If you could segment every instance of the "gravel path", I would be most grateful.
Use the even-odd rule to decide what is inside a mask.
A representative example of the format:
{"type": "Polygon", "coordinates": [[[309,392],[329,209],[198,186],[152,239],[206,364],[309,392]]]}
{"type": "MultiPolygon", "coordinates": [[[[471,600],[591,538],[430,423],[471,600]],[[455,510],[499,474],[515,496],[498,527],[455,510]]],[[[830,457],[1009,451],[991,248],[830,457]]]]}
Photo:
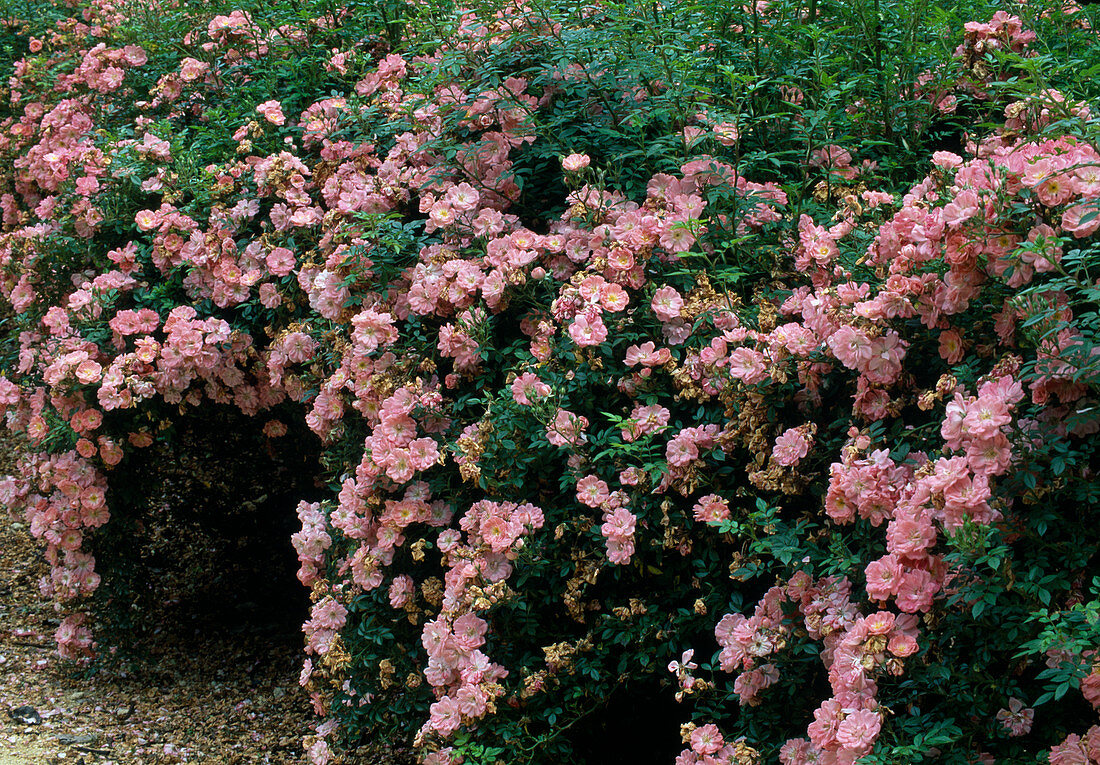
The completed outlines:
{"type": "Polygon", "coordinates": [[[37,595],[37,581],[47,569],[24,524],[0,510],[0,619],[0,765],[58,765],[63,762],[90,765],[146,765],[160,763],[299,763],[302,756],[301,742],[314,723],[308,700],[296,681],[300,665],[300,637],[292,634],[274,638],[259,629],[220,630],[209,622],[188,623],[188,613],[172,615],[173,624],[141,649],[139,661],[90,668],[57,657],[52,637],[60,616],[37,595]],[[42,721],[30,725],[12,718],[12,711],[29,704],[42,721]]]}

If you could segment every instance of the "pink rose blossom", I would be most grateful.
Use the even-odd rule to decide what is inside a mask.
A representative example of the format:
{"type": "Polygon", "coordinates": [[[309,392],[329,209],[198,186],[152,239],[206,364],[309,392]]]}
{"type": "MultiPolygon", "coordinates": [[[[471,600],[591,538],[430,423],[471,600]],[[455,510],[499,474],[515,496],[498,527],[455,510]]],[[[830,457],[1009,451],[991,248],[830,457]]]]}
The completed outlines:
{"type": "Polygon", "coordinates": [[[281,126],[285,124],[286,120],[281,108],[280,102],[276,100],[270,100],[260,104],[256,107],[256,111],[260,113],[266,119],[273,124],[277,126],[281,126]]]}
{"type": "Polygon", "coordinates": [[[516,378],[511,387],[513,398],[517,403],[526,406],[532,405],[538,400],[550,395],[551,391],[550,387],[539,379],[537,375],[529,372],[516,378]]]}
{"type": "Polygon", "coordinates": [[[567,156],[562,159],[562,166],[564,170],[571,172],[575,172],[580,170],[589,166],[590,162],[589,156],[585,154],[578,154],[574,153],[567,156]]]}
{"type": "Polygon", "coordinates": [[[881,726],[881,718],[879,714],[867,709],[862,709],[849,714],[839,725],[836,731],[836,739],[842,746],[855,752],[864,754],[869,752],[877,737],[881,726]]]}
{"type": "Polygon", "coordinates": [[[805,426],[788,429],[776,439],[771,458],[778,464],[784,466],[794,466],[807,455],[812,444],[812,440],[805,426]]]}
{"type": "Polygon", "coordinates": [[[666,286],[658,289],[652,298],[651,306],[658,319],[664,322],[668,322],[680,318],[680,312],[684,304],[682,297],[673,287],[666,286]]]}

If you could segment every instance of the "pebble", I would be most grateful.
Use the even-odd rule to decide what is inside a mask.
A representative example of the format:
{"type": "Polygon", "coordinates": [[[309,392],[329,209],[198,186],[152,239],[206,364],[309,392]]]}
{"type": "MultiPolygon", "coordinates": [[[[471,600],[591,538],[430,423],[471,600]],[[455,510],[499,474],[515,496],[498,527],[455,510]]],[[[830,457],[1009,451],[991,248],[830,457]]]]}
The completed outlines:
{"type": "Polygon", "coordinates": [[[38,711],[33,707],[29,705],[23,705],[10,710],[9,715],[12,719],[21,724],[28,725],[40,725],[42,722],[42,718],[38,711]]]}

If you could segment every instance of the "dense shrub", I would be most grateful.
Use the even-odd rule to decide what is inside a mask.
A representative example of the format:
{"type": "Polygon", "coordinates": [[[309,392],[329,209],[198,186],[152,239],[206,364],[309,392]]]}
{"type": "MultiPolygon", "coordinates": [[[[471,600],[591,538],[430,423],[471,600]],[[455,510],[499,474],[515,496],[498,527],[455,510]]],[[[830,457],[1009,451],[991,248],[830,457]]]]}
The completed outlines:
{"type": "Polygon", "coordinates": [[[92,1],[74,8],[14,5],[1,42],[13,68],[0,128],[0,289],[8,304],[0,395],[9,426],[27,439],[24,473],[3,484],[4,502],[23,511],[54,568],[42,591],[72,608],[56,637],[65,656],[90,655],[102,569],[89,552],[124,543],[138,501],[116,478],[187,423],[234,409],[261,422],[267,439],[298,439],[304,422],[322,444],[324,499],[302,498],[293,542],[312,601],[302,679],[323,722],[307,745],[315,763],[371,739],[408,744],[427,762],[546,762],[622,755],[620,739],[592,748],[600,730],[634,736],[639,755],[694,762],[1100,762],[1096,470],[1098,150],[1092,72],[1100,61],[1092,15],[1074,6],[946,9],[910,3],[570,4],[245,3],[236,5],[92,1]],[[615,718],[640,707],[655,709],[639,734],[615,718]]]}

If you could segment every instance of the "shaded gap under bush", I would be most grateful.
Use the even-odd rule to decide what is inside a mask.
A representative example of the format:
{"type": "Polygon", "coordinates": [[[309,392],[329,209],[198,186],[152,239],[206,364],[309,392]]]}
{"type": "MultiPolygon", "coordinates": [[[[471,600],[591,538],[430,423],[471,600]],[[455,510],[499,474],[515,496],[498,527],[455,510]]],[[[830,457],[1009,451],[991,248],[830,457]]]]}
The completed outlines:
{"type": "Polygon", "coordinates": [[[300,627],[308,614],[308,592],[296,578],[298,563],[290,538],[300,527],[296,512],[299,500],[319,498],[319,443],[298,418],[285,418],[293,424],[282,438],[267,438],[262,429],[268,418],[250,418],[224,407],[206,406],[172,419],[164,429],[171,437],[130,454],[113,472],[111,498],[112,523],[109,533],[95,536],[93,543],[99,569],[109,573],[95,597],[101,644],[116,643],[119,653],[137,658],[161,644],[182,642],[212,633],[258,636],[274,645],[300,645],[300,627]]]}
{"type": "Polygon", "coordinates": [[[671,763],[683,748],[680,733],[680,724],[688,721],[688,711],[674,701],[674,692],[651,677],[629,683],[619,684],[600,708],[578,721],[566,736],[572,746],[575,762],[590,765],[613,762],[656,763],[671,763]]]}

